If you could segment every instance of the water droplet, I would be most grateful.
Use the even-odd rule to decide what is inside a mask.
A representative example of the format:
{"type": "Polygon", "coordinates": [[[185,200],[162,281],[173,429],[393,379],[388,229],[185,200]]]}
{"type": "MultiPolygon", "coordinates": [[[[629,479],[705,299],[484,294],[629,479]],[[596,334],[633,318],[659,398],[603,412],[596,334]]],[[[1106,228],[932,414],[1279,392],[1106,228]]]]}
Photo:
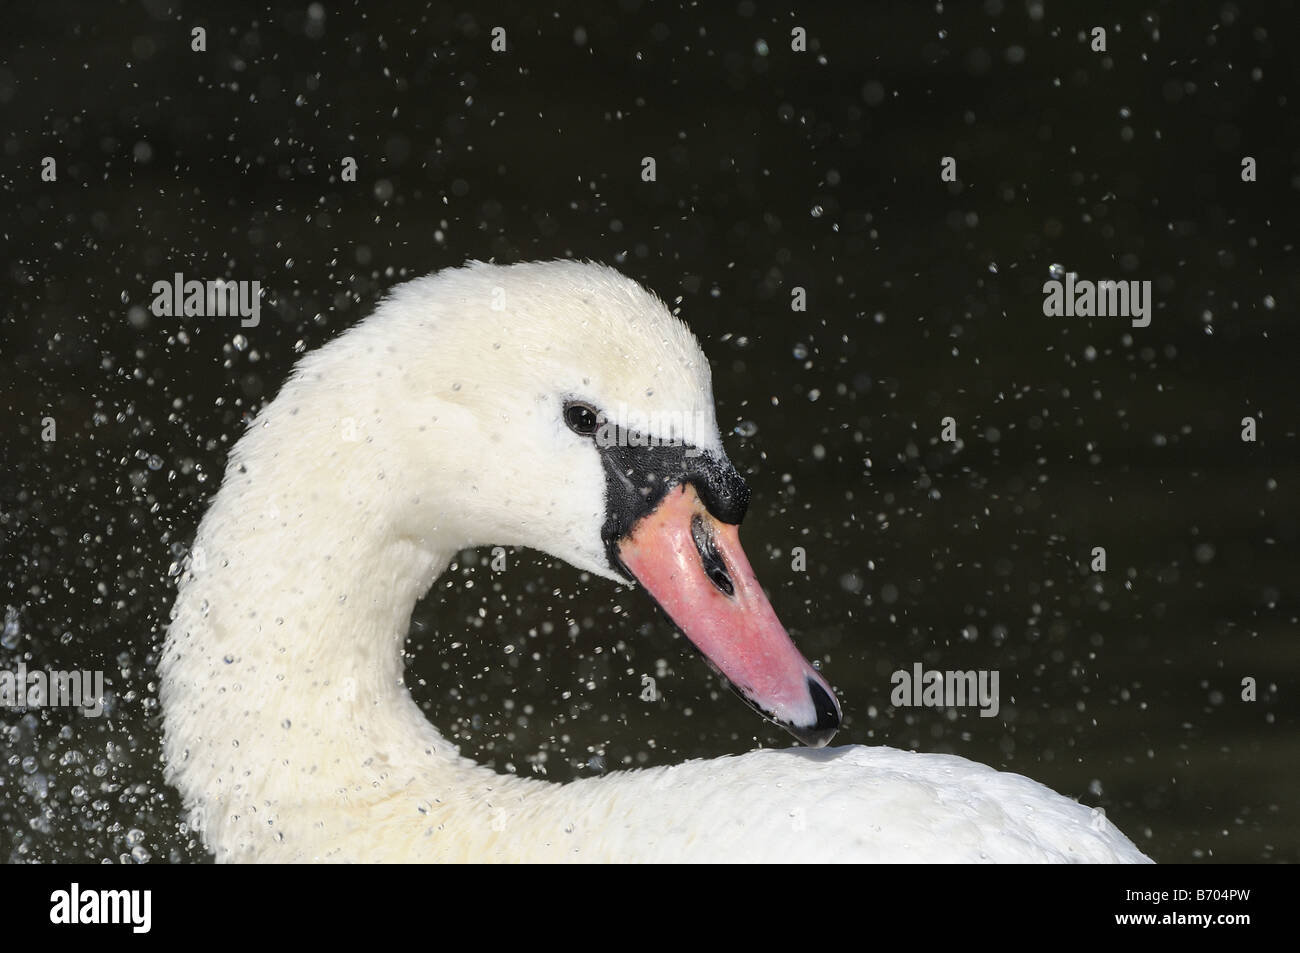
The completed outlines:
{"type": "Polygon", "coordinates": [[[1053,263],[1049,265],[1049,276],[1054,280],[1061,280],[1065,275],[1065,266],[1059,263],[1053,263]]]}
{"type": "Polygon", "coordinates": [[[21,639],[21,633],[17,609],[11,606],[6,606],[3,633],[0,637],[0,645],[7,649],[13,649],[17,647],[21,639]]]}

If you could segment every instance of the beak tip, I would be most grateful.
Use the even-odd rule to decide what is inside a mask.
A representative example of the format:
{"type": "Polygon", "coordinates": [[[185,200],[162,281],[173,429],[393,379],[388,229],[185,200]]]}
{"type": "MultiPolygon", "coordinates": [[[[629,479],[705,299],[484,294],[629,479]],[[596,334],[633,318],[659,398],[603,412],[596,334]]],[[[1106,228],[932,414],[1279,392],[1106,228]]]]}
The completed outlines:
{"type": "Polygon", "coordinates": [[[798,740],[804,746],[815,749],[825,747],[833,738],[837,730],[834,728],[826,730],[809,729],[790,726],[785,726],[788,732],[798,740]]]}
{"type": "Polygon", "coordinates": [[[821,748],[829,743],[840,727],[842,717],[839,705],[833,694],[818,680],[810,677],[807,681],[808,690],[816,715],[816,722],[810,726],[801,726],[787,725],[787,730],[804,745],[814,748],[821,748]]]}

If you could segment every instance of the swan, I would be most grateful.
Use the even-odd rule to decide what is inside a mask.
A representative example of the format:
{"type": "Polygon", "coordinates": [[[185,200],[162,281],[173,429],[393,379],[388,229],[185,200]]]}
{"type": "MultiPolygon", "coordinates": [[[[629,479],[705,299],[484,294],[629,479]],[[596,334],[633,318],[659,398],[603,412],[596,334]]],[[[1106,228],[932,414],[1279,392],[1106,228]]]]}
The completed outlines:
{"type": "Polygon", "coordinates": [[[367,319],[307,356],[234,446],[220,487],[203,518],[182,572],[159,663],[166,777],[183,796],[189,822],[218,861],[323,862],[504,861],[883,861],[1147,861],[1126,837],[1087,808],[1030,780],[956,757],[859,746],[824,748],[840,725],[841,707],[825,678],[795,648],[756,579],[737,537],[750,492],[725,454],[716,422],[709,364],[691,332],[655,295],[611,268],[583,261],[506,264],[472,263],[399,284],[367,319]],[[643,587],[742,698],[805,745],[557,783],[496,773],[461,756],[420,711],[403,684],[403,650],[412,609],[459,550],[488,543],[532,547],[598,577],[643,587]]]}

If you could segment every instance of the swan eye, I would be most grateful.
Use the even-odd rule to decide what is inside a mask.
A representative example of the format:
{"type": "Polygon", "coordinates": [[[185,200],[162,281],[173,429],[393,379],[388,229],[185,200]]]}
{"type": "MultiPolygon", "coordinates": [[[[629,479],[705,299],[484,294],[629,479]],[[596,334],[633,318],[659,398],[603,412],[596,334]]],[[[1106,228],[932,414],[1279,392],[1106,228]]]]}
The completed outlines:
{"type": "Polygon", "coordinates": [[[599,425],[598,413],[590,405],[574,402],[566,405],[564,411],[564,418],[566,423],[572,431],[580,435],[587,436],[593,435],[597,432],[599,425]]]}

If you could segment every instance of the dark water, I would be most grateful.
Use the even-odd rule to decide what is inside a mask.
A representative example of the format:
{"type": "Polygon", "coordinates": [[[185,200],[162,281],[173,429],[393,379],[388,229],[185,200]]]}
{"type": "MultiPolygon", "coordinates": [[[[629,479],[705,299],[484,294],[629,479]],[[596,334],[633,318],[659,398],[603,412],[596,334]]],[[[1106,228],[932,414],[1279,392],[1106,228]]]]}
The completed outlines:
{"type": "MultiPolygon", "coordinates": [[[[838,741],[952,752],[1021,773],[1099,807],[1157,860],[1300,860],[1297,623],[1297,187],[1295,4],[1099,3],[852,4],[774,15],[751,4],[506,5],[490,11],[411,3],[277,10],[223,3],[220,14],[154,0],[11,7],[0,44],[3,330],[0,345],[4,631],[0,667],[103,668],[109,687],[109,715],[0,709],[7,732],[0,772],[0,855],[10,860],[203,859],[161,774],[155,662],[173,589],[168,577],[217,485],[229,447],[299,356],[357,321],[393,283],[474,257],[510,261],[575,256],[614,263],[681,307],[713,361],[720,422],[755,495],[743,534],[782,619],[839,690],[848,719],[838,741]],[[1042,287],[1053,264],[1086,278],[1151,280],[1157,309],[1148,328],[1118,318],[1044,317],[1042,287]],[[174,274],[261,281],[266,294],[259,328],[220,318],[155,318],[150,286],[174,274]],[[1000,714],[890,707],[890,672],[913,665],[1000,672],[1000,714]],[[1086,30],[1106,26],[1108,53],[1092,52],[1086,30]],[[958,183],[940,182],[940,157],[957,159],[958,183]],[[808,52],[788,50],[794,25],[808,29],[808,52]],[[190,27],[207,27],[207,52],[190,51],[190,27]],[[358,160],[358,182],[339,181],[342,156],[358,160]],[[955,418],[959,444],[939,441],[942,417],[955,418]],[[508,51],[489,50],[492,26],[507,27],[508,51]],[[657,182],[640,181],[641,157],[657,158],[657,182]],[[1242,156],[1257,160],[1258,182],[1241,181],[1242,156]],[[806,548],[807,572],[791,571],[791,547],[806,548]],[[1107,549],[1107,571],[1090,570],[1092,547],[1107,549]],[[807,289],[807,312],[791,312],[793,287],[807,289]],[[57,181],[41,181],[42,157],[57,159],[57,181]],[[1240,439],[1245,416],[1258,418],[1258,440],[1240,439]],[[1242,679],[1257,680],[1257,701],[1242,701],[1242,679]]],[[[409,679],[432,720],[482,762],[555,779],[789,743],[720,687],[639,591],[620,590],[523,551],[497,575],[468,553],[416,612],[409,679]],[[641,702],[642,674],[656,675],[663,701],[641,702]]]]}

